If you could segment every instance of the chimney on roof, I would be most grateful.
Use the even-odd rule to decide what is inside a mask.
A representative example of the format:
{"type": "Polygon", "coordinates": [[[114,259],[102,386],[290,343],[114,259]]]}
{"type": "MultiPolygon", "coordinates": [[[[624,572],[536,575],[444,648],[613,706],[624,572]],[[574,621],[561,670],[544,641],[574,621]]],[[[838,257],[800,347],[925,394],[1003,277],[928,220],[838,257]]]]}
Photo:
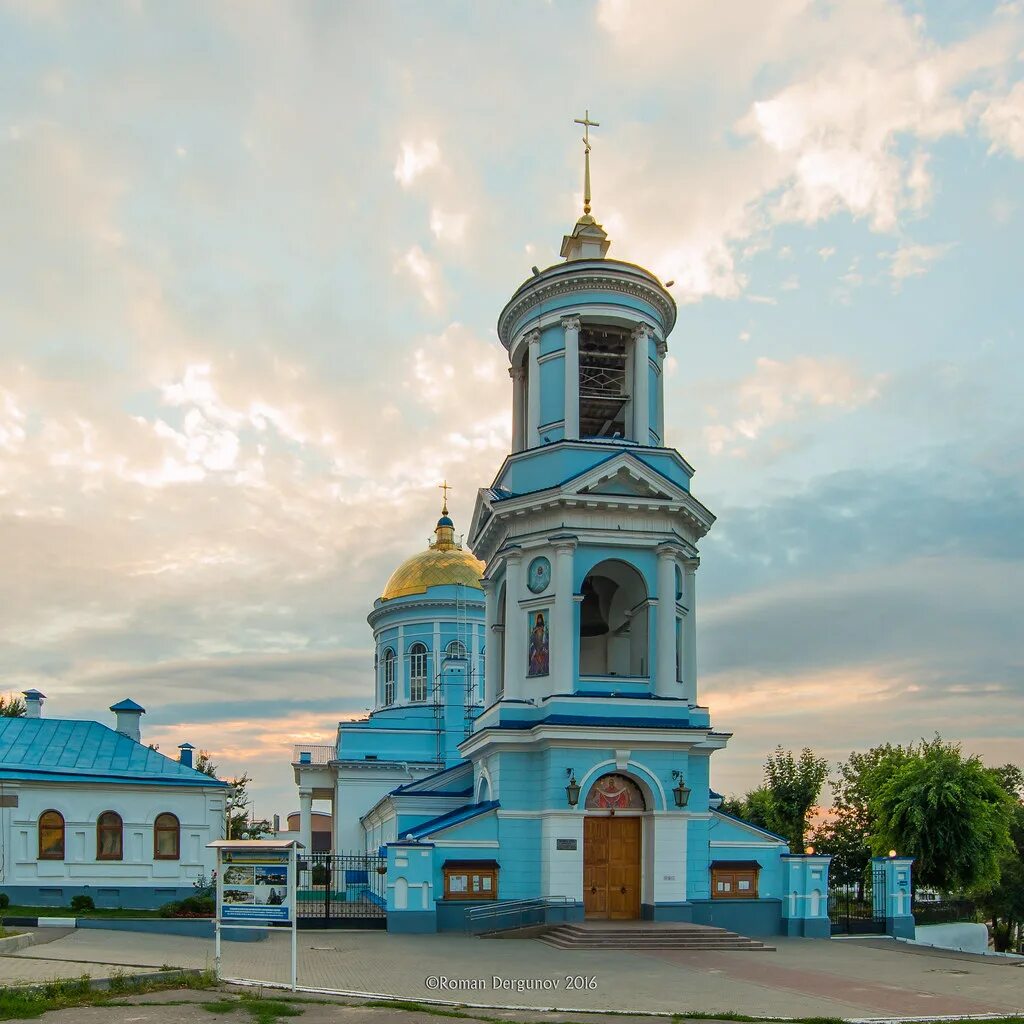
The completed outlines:
{"type": "Polygon", "coordinates": [[[137,742],[141,742],[140,722],[141,716],[145,711],[144,707],[127,698],[109,707],[114,712],[116,717],[114,729],[118,732],[137,742]]]}
{"type": "Polygon", "coordinates": [[[179,763],[188,768],[193,768],[193,751],[195,748],[188,741],[178,745],[179,753],[179,763]]]}
{"type": "Polygon", "coordinates": [[[41,718],[42,703],[46,698],[44,694],[35,689],[30,689],[22,692],[25,699],[26,713],[25,717],[35,719],[41,718]]]}

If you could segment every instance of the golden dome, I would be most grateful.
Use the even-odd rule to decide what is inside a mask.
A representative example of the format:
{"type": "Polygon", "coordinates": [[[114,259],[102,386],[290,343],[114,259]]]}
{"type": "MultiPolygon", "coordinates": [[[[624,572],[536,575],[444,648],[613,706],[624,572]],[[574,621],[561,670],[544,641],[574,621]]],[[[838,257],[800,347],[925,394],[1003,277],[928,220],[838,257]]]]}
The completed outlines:
{"type": "Polygon", "coordinates": [[[445,507],[435,529],[435,540],[427,549],[407,559],[393,572],[384,589],[381,599],[386,601],[394,598],[424,593],[429,587],[460,584],[482,591],[480,580],[486,566],[455,541],[453,524],[445,507]]]}

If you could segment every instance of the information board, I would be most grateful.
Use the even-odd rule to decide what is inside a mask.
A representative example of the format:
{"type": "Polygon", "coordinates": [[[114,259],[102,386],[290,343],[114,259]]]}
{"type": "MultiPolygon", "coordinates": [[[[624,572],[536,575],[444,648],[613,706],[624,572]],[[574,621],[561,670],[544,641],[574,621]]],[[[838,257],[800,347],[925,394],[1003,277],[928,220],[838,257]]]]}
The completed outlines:
{"type": "Polygon", "coordinates": [[[221,851],[220,917],[226,921],[252,920],[286,922],[291,921],[294,910],[292,899],[293,885],[290,876],[292,856],[288,850],[252,849],[237,850],[225,849],[221,851]]]}

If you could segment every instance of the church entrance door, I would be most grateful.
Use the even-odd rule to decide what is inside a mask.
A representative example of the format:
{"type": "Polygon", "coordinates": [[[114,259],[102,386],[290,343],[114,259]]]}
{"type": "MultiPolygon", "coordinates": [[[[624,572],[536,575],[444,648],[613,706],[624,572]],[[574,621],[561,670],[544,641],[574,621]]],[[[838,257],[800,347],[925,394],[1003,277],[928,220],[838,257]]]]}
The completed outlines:
{"type": "Polygon", "coordinates": [[[587,816],[584,820],[584,909],[586,918],[620,920],[640,918],[641,845],[641,818],[636,816],[587,816]]]}

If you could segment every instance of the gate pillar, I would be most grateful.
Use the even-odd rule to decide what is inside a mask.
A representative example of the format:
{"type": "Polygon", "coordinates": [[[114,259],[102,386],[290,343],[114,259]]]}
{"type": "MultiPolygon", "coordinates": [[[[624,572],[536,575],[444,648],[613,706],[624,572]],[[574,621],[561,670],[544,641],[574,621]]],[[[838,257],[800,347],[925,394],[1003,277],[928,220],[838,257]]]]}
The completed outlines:
{"type": "Polygon", "coordinates": [[[828,914],[828,878],[831,856],[823,855],[800,855],[784,854],[781,858],[783,869],[783,906],[782,921],[783,931],[785,935],[815,938],[830,938],[831,930],[828,914]]]}
{"type": "MultiPolygon", "coordinates": [[[[915,935],[915,921],[913,916],[911,876],[914,858],[890,856],[872,858],[873,869],[884,872],[884,887],[881,897],[881,906],[876,907],[876,913],[884,916],[886,933],[894,937],[914,939],[915,935]]],[[[875,900],[880,898],[876,893],[875,900]]]]}
{"type": "Polygon", "coordinates": [[[405,841],[387,844],[387,931],[399,933],[431,933],[437,931],[436,909],[434,893],[434,844],[405,841]]]}

